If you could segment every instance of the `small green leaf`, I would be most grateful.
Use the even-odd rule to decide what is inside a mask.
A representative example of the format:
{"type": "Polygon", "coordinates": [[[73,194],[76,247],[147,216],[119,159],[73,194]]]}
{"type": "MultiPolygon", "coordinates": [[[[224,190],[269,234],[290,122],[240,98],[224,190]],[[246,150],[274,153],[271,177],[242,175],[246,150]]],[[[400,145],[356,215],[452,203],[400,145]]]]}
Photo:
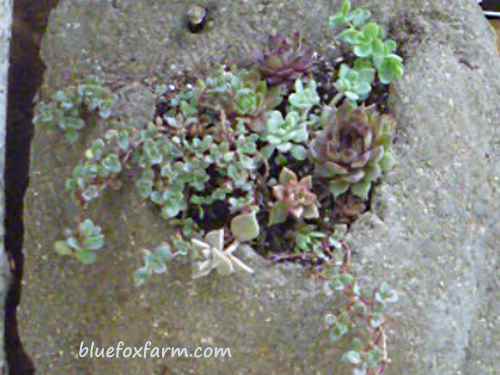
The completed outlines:
{"type": "Polygon", "coordinates": [[[103,167],[109,172],[113,174],[117,174],[121,172],[122,168],[120,159],[119,159],[118,155],[114,154],[109,154],[102,162],[103,167]]]}
{"type": "Polygon", "coordinates": [[[294,159],[301,161],[305,160],[307,156],[307,151],[304,146],[300,145],[294,145],[291,150],[291,154],[294,159]]]}
{"type": "Polygon", "coordinates": [[[82,247],[87,250],[100,250],[104,245],[104,236],[99,234],[100,235],[91,236],[86,238],[83,242],[82,247]]]}
{"type": "Polygon", "coordinates": [[[360,36],[362,35],[361,32],[354,28],[350,28],[343,31],[343,32],[338,35],[339,39],[348,44],[352,45],[356,45],[359,41],[360,36]]]}
{"type": "Polygon", "coordinates": [[[363,180],[353,185],[352,184],[351,190],[354,195],[364,200],[368,200],[368,196],[371,186],[371,180],[367,179],[363,179],[363,180]]]}
{"type": "Polygon", "coordinates": [[[373,53],[373,49],[371,41],[367,43],[359,44],[354,47],[353,51],[355,55],[361,58],[369,57],[373,53]]]}
{"type": "Polygon", "coordinates": [[[93,251],[89,250],[81,250],[74,253],[77,259],[82,263],[86,265],[92,264],[96,262],[97,257],[95,253],[93,251]]]}
{"type": "Polygon", "coordinates": [[[98,187],[94,185],[90,185],[89,187],[82,192],[82,196],[85,201],[88,202],[98,197],[99,195],[99,191],[98,187]]]}
{"type": "Polygon", "coordinates": [[[371,12],[368,10],[361,8],[356,8],[352,13],[352,21],[354,26],[356,27],[360,27],[362,26],[369,20],[371,16],[371,12]]]}
{"type": "Polygon", "coordinates": [[[349,188],[349,183],[338,181],[340,182],[330,182],[329,187],[330,191],[333,195],[335,199],[346,192],[349,188]]]}
{"type": "Polygon", "coordinates": [[[250,241],[254,239],[259,235],[260,231],[259,224],[256,217],[256,213],[255,211],[251,213],[239,215],[232,219],[231,224],[231,231],[233,235],[237,240],[241,242],[250,241]]]}
{"type": "Polygon", "coordinates": [[[151,274],[146,267],[143,267],[139,269],[134,273],[134,282],[136,287],[142,286],[143,285],[148,281],[151,276],[151,274]]]}
{"type": "Polygon", "coordinates": [[[72,252],[71,248],[67,245],[66,241],[56,241],[54,244],[54,250],[60,255],[70,255],[72,252]]]}
{"type": "Polygon", "coordinates": [[[368,22],[362,29],[362,31],[365,37],[370,39],[373,40],[377,38],[381,33],[381,29],[379,25],[377,23],[373,22],[368,22]]]}
{"type": "Polygon", "coordinates": [[[348,21],[347,17],[340,13],[330,17],[329,20],[329,27],[333,29],[335,29],[339,27],[344,26],[348,21]]]}
{"type": "Polygon", "coordinates": [[[345,324],[337,321],[332,327],[331,331],[330,332],[330,338],[333,342],[337,342],[339,340],[347,334],[349,330],[349,327],[345,324]]]}
{"type": "Polygon", "coordinates": [[[84,236],[92,236],[97,228],[95,226],[91,219],[85,219],[81,224],[80,222],[79,229],[80,233],[84,236]]]}
{"type": "Polygon", "coordinates": [[[275,204],[270,211],[269,222],[269,226],[275,225],[276,224],[280,224],[285,222],[288,216],[288,207],[285,202],[280,201],[275,204]]]}
{"type": "Polygon", "coordinates": [[[65,132],[65,137],[67,141],[71,144],[75,143],[79,139],[79,135],[78,132],[73,129],[70,129],[65,132]]]}
{"type": "Polygon", "coordinates": [[[346,18],[349,14],[351,9],[351,1],[349,0],[344,0],[342,4],[341,11],[341,12],[346,18]]]}
{"type": "Polygon", "coordinates": [[[391,54],[384,58],[378,70],[379,76],[380,81],[384,84],[389,84],[401,78],[404,73],[404,69],[401,57],[397,55],[391,54]]]}
{"type": "Polygon", "coordinates": [[[397,48],[397,43],[393,40],[391,39],[389,39],[385,41],[384,46],[385,54],[389,54],[395,52],[397,48]]]}
{"type": "Polygon", "coordinates": [[[81,250],[81,247],[79,242],[75,237],[71,236],[66,241],[67,245],[71,248],[78,251],[81,250]]]}
{"type": "Polygon", "coordinates": [[[370,368],[374,369],[379,367],[383,358],[383,354],[379,348],[374,348],[374,349],[367,353],[367,364],[368,368],[370,368]]]}
{"type": "Polygon", "coordinates": [[[387,150],[384,152],[384,156],[383,158],[380,162],[380,166],[381,166],[383,172],[388,172],[393,169],[394,165],[396,164],[396,160],[392,151],[393,150],[387,150]]]}

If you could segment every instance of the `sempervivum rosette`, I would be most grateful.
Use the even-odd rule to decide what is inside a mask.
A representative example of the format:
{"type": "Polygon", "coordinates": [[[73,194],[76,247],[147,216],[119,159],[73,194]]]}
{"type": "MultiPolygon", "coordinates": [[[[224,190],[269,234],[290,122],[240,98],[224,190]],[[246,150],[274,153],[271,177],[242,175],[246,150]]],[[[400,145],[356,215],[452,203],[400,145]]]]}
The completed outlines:
{"type": "Polygon", "coordinates": [[[267,48],[261,51],[256,52],[255,58],[261,73],[267,81],[269,85],[277,85],[285,83],[291,85],[299,78],[307,74],[311,71],[313,64],[313,51],[303,45],[301,37],[299,33],[295,33],[291,40],[279,34],[270,37],[267,48]]]}
{"type": "Polygon", "coordinates": [[[379,179],[383,173],[391,169],[395,163],[392,151],[392,138],[395,127],[395,120],[391,116],[379,114],[374,106],[353,108],[351,104],[345,102],[337,111],[333,111],[322,119],[324,128],[313,141],[311,147],[312,156],[315,162],[315,175],[328,181],[330,190],[335,198],[351,189],[354,195],[366,200],[368,196],[372,183],[379,179]]]}

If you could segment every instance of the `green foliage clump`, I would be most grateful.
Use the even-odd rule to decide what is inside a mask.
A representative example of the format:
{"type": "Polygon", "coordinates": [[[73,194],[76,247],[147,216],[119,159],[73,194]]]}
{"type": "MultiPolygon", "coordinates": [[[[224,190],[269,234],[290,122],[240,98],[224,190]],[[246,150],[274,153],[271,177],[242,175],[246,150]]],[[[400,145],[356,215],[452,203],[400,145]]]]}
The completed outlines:
{"type": "Polygon", "coordinates": [[[101,81],[96,78],[88,78],[81,83],[56,92],[53,95],[50,102],[43,102],[38,106],[34,121],[35,124],[46,127],[50,130],[58,130],[64,133],[66,140],[70,143],[75,143],[79,138],[79,131],[85,127],[87,122],[94,120],[93,115],[97,115],[102,119],[107,120],[111,115],[111,110],[115,101],[114,95],[105,87],[101,81]]]}
{"type": "Polygon", "coordinates": [[[91,147],[86,150],[84,160],[74,168],[72,176],[66,182],[66,189],[73,197],[78,202],[84,205],[99,197],[102,191],[109,187],[117,191],[121,186],[120,175],[129,156],[130,138],[130,133],[127,129],[117,130],[111,129],[106,132],[104,137],[96,140],[92,143],[91,147]]]}
{"type": "Polygon", "coordinates": [[[67,239],[64,241],[56,241],[54,247],[56,252],[62,255],[66,255],[73,256],[81,262],[85,264],[93,264],[96,260],[96,252],[100,250],[104,247],[104,237],[101,228],[93,223],[91,219],[86,219],[78,225],[78,229],[75,233],[71,231],[66,232],[67,239]]]}
{"type": "Polygon", "coordinates": [[[387,85],[401,78],[404,73],[403,59],[397,53],[397,44],[394,40],[386,38],[386,34],[383,28],[375,22],[370,21],[371,14],[368,10],[360,8],[352,10],[350,0],[344,0],[341,11],[330,18],[330,26],[335,30],[342,30],[337,36],[338,40],[348,46],[356,57],[352,67],[345,64],[341,66],[336,85],[337,89],[353,102],[363,101],[368,97],[373,83],[376,77],[382,84],[387,85]]]}

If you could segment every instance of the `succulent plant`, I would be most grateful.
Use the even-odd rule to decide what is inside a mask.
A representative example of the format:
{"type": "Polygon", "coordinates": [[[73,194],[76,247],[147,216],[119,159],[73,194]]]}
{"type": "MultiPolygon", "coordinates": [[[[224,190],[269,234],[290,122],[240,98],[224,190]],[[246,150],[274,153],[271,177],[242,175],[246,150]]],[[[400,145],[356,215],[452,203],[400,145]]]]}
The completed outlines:
{"type": "Polygon", "coordinates": [[[152,251],[145,249],[144,252],[144,265],[135,272],[134,277],[135,285],[140,286],[146,283],[150,279],[153,274],[161,274],[167,272],[167,263],[173,259],[174,255],[171,250],[170,246],[166,243],[163,243],[152,251]]]}
{"type": "Polygon", "coordinates": [[[289,107],[285,119],[281,112],[276,110],[267,112],[267,120],[266,131],[263,135],[262,139],[270,144],[262,150],[265,157],[270,157],[276,148],[281,153],[289,153],[297,160],[304,160],[307,155],[305,144],[309,138],[309,132],[308,128],[314,121],[309,118],[309,112],[312,107],[319,104],[320,100],[314,80],[310,80],[305,88],[301,79],[297,79],[295,83],[295,90],[289,97],[289,107]]]}
{"type": "Polygon", "coordinates": [[[313,253],[320,258],[324,259],[328,258],[324,252],[324,248],[323,244],[329,241],[328,236],[325,232],[320,230],[313,225],[302,225],[294,232],[295,251],[305,253],[313,253]]]}
{"type": "Polygon", "coordinates": [[[224,112],[226,125],[234,125],[239,121],[243,121],[248,127],[254,131],[259,132],[263,130],[265,123],[267,112],[277,107],[282,102],[284,93],[282,88],[278,87],[269,87],[265,80],[263,80],[259,72],[255,70],[238,70],[234,69],[227,71],[221,68],[215,76],[204,81],[200,81],[197,86],[195,95],[198,95],[198,104],[201,113],[205,107],[214,112],[219,118],[221,110],[224,112]]]}
{"type": "Polygon", "coordinates": [[[289,112],[285,119],[280,111],[273,111],[268,114],[268,119],[266,128],[267,132],[264,137],[264,140],[268,142],[269,146],[264,151],[266,156],[270,156],[276,148],[281,153],[286,153],[290,152],[295,159],[300,160],[304,160],[307,154],[304,144],[309,138],[306,122],[301,120],[300,116],[296,111],[289,112]]]}
{"type": "Polygon", "coordinates": [[[119,130],[111,129],[106,132],[104,138],[99,138],[93,142],[91,146],[85,151],[85,157],[83,161],[74,168],[72,177],[66,180],[66,190],[70,192],[78,204],[85,205],[94,199],[98,197],[105,188],[110,187],[115,190],[119,189],[122,186],[119,177],[123,169],[123,160],[131,145],[130,140],[130,132],[126,129],[119,130]]]}
{"type": "Polygon", "coordinates": [[[291,40],[279,34],[269,38],[268,45],[266,49],[256,52],[255,58],[261,73],[270,86],[285,84],[290,86],[299,78],[306,75],[311,71],[314,60],[314,55],[312,49],[305,47],[299,33],[294,33],[291,40]]]}
{"type": "Polygon", "coordinates": [[[196,250],[200,253],[203,259],[201,262],[195,263],[192,277],[195,279],[206,276],[216,269],[220,275],[228,275],[235,272],[237,268],[251,274],[255,271],[233,255],[234,251],[238,249],[240,243],[237,241],[234,242],[225,249],[224,233],[224,229],[217,230],[213,231],[206,234],[203,241],[196,239],[192,239],[192,244],[196,250]]]}
{"type": "Polygon", "coordinates": [[[358,59],[364,63],[368,63],[376,68],[380,81],[384,84],[388,84],[401,78],[404,73],[403,59],[396,54],[397,44],[393,39],[385,39],[386,34],[382,27],[374,22],[368,22],[371,17],[371,13],[367,10],[359,8],[351,12],[351,4],[350,0],[344,0],[341,10],[337,14],[330,18],[330,26],[335,29],[341,27],[346,28],[338,35],[338,39],[351,47],[354,54],[358,59]]]}
{"type": "Polygon", "coordinates": [[[108,119],[111,115],[111,109],[114,104],[115,98],[111,91],[104,87],[102,82],[94,76],[86,79],[79,84],[56,92],[53,94],[50,102],[41,102],[37,109],[34,121],[35,124],[46,127],[51,130],[58,130],[63,132],[68,143],[75,143],[79,138],[79,131],[86,126],[84,114],[94,113],[104,120],[108,119]]]}
{"type": "Polygon", "coordinates": [[[269,225],[273,225],[285,222],[288,216],[291,215],[297,219],[302,218],[308,219],[319,218],[318,204],[316,195],[312,191],[312,176],[307,176],[299,180],[296,174],[291,170],[285,167],[282,170],[279,177],[279,184],[274,186],[272,190],[274,198],[277,200],[272,207],[270,212],[269,225]]]}
{"type": "Polygon", "coordinates": [[[340,67],[338,79],[335,84],[336,89],[347,97],[347,99],[353,102],[362,101],[367,99],[372,89],[372,85],[375,75],[375,71],[369,64],[361,64],[359,59],[352,70],[348,65],[344,64],[340,67]]]}
{"type": "Polygon", "coordinates": [[[81,262],[85,264],[93,264],[96,260],[96,252],[102,249],[104,245],[104,236],[100,227],[95,225],[92,220],[87,219],[80,223],[76,232],[67,231],[67,239],[63,241],[58,241],[54,243],[54,248],[57,253],[61,255],[67,255],[76,257],[81,262]]]}
{"type": "Polygon", "coordinates": [[[388,171],[394,166],[394,157],[392,151],[392,137],[395,126],[395,120],[390,115],[380,115],[373,106],[355,108],[346,102],[336,111],[331,111],[329,123],[324,130],[319,133],[313,141],[311,147],[312,156],[315,161],[315,175],[328,181],[330,190],[335,198],[346,192],[350,187],[352,193],[366,201],[372,183],[379,179],[383,173],[388,171]]]}

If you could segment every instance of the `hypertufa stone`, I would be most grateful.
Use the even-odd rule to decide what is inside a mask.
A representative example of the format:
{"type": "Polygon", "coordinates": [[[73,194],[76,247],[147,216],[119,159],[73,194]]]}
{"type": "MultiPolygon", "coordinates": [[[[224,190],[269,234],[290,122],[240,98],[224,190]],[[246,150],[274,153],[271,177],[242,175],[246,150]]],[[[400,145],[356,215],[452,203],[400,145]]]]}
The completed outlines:
{"type": "MultiPolygon", "coordinates": [[[[500,334],[500,289],[495,274],[500,246],[499,185],[500,62],[496,52],[494,34],[474,1],[416,0],[370,0],[365,3],[403,45],[407,74],[392,90],[391,108],[398,118],[399,132],[395,149],[399,164],[376,194],[374,212],[362,218],[350,232],[350,240],[358,253],[355,260],[367,283],[388,282],[398,288],[402,301],[393,309],[389,326],[389,351],[394,361],[386,374],[439,375],[466,374],[494,375],[498,369],[500,334]]],[[[95,134],[89,132],[76,147],[37,130],[32,146],[31,186],[25,200],[25,283],[19,316],[21,336],[40,374],[88,373],[93,374],[351,374],[338,360],[341,350],[328,341],[322,317],[334,307],[333,298],[323,293],[323,284],[308,277],[299,267],[273,266],[250,251],[242,259],[255,270],[254,276],[238,272],[229,279],[214,275],[192,282],[189,267],[177,265],[168,276],[156,279],[148,288],[135,290],[131,276],[141,263],[140,248],[154,246],[166,239],[165,223],[141,205],[132,187],[118,194],[106,195],[94,209],[108,237],[106,256],[101,256],[95,266],[85,267],[53,253],[52,246],[64,227],[71,226],[75,210],[64,192],[64,181],[95,134]],[[232,348],[231,360],[93,360],[77,358],[81,340],[105,346],[123,341],[130,345],[142,345],[149,339],[156,345],[183,346],[213,345],[232,348]]],[[[213,29],[196,35],[189,32],[182,21],[190,1],[118,1],[116,6],[101,0],[61,0],[51,17],[42,52],[47,68],[42,96],[67,83],[72,74],[98,73],[120,91],[124,120],[145,122],[153,116],[154,96],[141,83],[150,76],[168,76],[186,68],[201,72],[206,66],[226,59],[234,62],[247,55],[273,31],[288,33],[299,29],[316,49],[328,53],[332,38],[326,19],[338,8],[340,1],[216,1],[213,29]]]]}

